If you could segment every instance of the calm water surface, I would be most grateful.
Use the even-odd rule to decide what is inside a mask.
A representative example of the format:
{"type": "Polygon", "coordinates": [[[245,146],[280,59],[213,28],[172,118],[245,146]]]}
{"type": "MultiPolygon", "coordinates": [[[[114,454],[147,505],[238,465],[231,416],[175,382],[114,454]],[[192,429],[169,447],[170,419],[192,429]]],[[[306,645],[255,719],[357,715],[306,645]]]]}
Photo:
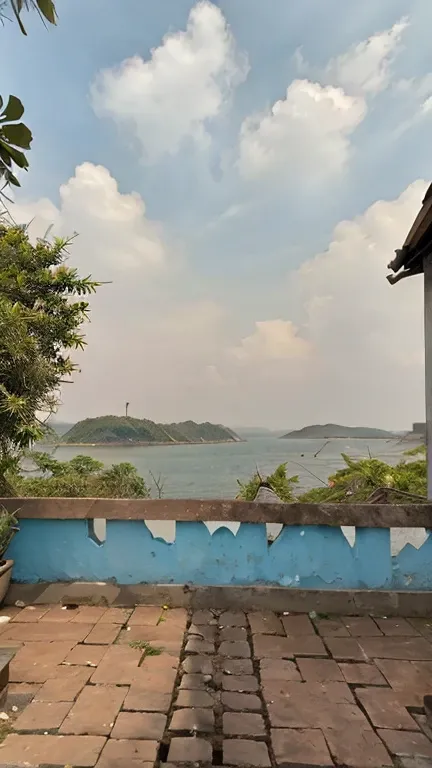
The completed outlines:
{"type": "Polygon", "coordinates": [[[347,453],[352,457],[365,458],[370,454],[392,464],[397,463],[405,450],[415,444],[400,441],[376,440],[367,441],[335,439],[325,446],[323,440],[285,440],[265,437],[252,439],[242,443],[140,447],[61,447],[56,450],[56,458],[65,461],[80,453],[89,455],[108,465],[121,462],[131,462],[148,483],[152,484],[150,471],[156,476],[161,475],[164,482],[164,496],[172,498],[234,498],[238,490],[237,479],[245,481],[254,473],[257,467],[262,475],[270,474],[281,462],[287,462],[287,474],[299,476],[299,490],[305,490],[327,481],[328,476],[343,466],[342,452],[347,453]]]}

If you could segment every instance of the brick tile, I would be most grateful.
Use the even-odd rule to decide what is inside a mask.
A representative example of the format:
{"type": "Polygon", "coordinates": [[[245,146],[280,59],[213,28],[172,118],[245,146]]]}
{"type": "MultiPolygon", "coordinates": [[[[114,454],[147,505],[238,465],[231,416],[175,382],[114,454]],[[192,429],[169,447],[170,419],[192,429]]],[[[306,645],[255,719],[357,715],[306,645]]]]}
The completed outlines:
{"type": "Polygon", "coordinates": [[[141,684],[141,680],[146,680],[149,675],[161,675],[171,678],[173,673],[177,674],[179,663],[179,656],[168,653],[161,653],[160,655],[152,656],[145,656],[145,658],[140,661],[140,666],[134,677],[134,682],[137,684],[141,684]]]}
{"type": "Polygon", "coordinates": [[[171,695],[173,690],[176,677],[176,669],[171,667],[161,668],[152,668],[146,667],[145,663],[140,667],[132,685],[130,690],[142,690],[156,692],[162,694],[167,694],[171,695]]]}
{"type": "Polygon", "coordinates": [[[368,685],[372,686],[376,685],[378,686],[387,684],[387,682],[379,670],[374,664],[358,663],[339,663],[339,666],[347,683],[352,684],[368,685]]]}
{"type": "Polygon", "coordinates": [[[422,637],[402,638],[384,637],[378,638],[360,638],[359,641],[361,646],[369,658],[399,659],[404,660],[432,660],[432,645],[422,637]]]}
{"type": "Polygon", "coordinates": [[[314,620],[315,625],[319,634],[323,637],[349,637],[349,633],[347,629],[340,619],[339,618],[335,619],[318,619],[314,620]]]}
{"type": "Polygon", "coordinates": [[[313,729],[299,730],[287,729],[279,730],[271,730],[271,740],[276,760],[277,765],[329,766],[333,766],[333,762],[331,758],[323,735],[320,730],[313,729]]]}
{"type": "Polygon", "coordinates": [[[356,696],[362,704],[375,727],[382,728],[412,730],[418,730],[418,725],[400,703],[397,697],[393,691],[383,688],[362,689],[356,689],[356,696]]]}
{"type": "Polygon", "coordinates": [[[131,615],[132,611],[131,609],[119,608],[108,608],[99,621],[110,624],[116,624],[125,625],[128,621],[131,615]]]}
{"type": "Polygon", "coordinates": [[[78,765],[82,768],[93,768],[105,743],[105,738],[96,736],[68,736],[46,735],[23,735],[11,734],[6,738],[1,748],[1,758],[4,764],[19,765],[29,765],[37,766],[45,764],[52,766],[78,765]]]}
{"type": "Polygon", "coordinates": [[[385,636],[404,636],[402,637],[413,636],[417,636],[420,634],[405,618],[376,618],[375,621],[385,636]]]}
{"type": "Polygon", "coordinates": [[[17,719],[14,724],[15,731],[31,731],[29,732],[55,730],[59,728],[72,706],[71,702],[66,703],[56,702],[43,702],[37,701],[29,704],[21,715],[17,719]]]}
{"type": "Polygon", "coordinates": [[[391,752],[396,755],[410,755],[422,757],[432,758],[432,743],[423,733],[387,729],[389,730],[378,730],[378,734],[391,752]]]}
{"type": "Polygon", "coordinates": [[[231,642],[243,641],[247,641],[247,632],[245,627],[223,627],[220,632],[220,641],[222,642],[226,641],[231,642]]]}
{"type": "Polygon", "coordinates": [[[149,626],[141,625],[131,626],[121,632],[119,636],[119,644],[125,643],[128,644],[133,641],[145,641],[156,647],[169,651],[177,651],[179,655],[183,642],[184,633],[181,628],[170,625],[166,622],[158,626],[149,626]]]}
{"type": "Polygon", "coordinates": [[[216,626],[218,624],[218,620],[217,620],[212,612],[205,610],[201,610],[193,613],[192,620],[192,624],[199,625],[205,625],[209,624],[213,622],[216,626]]]}
{"type": "Polygon", "coordinates": [[[269,768],[271,764],[266,743],[251,740],[237,739],[228,739],[223,741],[223,756],[225,765],[244,766],[254,766],[254,768],[269,768]]]}
{"type": "Polygon", "coordinates": [[[74,642],[64,642],[30,643],[23,646],[19,650],[10,664],[9,671],[10,681],[16,682],[37,683],[42,683],[54,676],[56,672],[57,665],[64,661],[66,657],[73,647],[74,642]]]}
{"type": "MultiPolygon", "coordinates": [[[[204,654],[208,654],[213,655],[215,652],[215,643],[196,636],[194,635],[188,639],[185,649],[186,653],[192,653],[200,655],[204,654]]],[[[181,649],[181,642],[180,644],[179,644],[181,649]]]]}
{"type": "Polygon", "coordinates": [[[8,695],[7,704],[16,705],[20,708],[23,704],[25,705],[31,701],[39,690],[41,686],[40,684],[16,683],[8,683],[8,695]]]}
{"type": "Polygon", "coordinates": [[[220,660],[221,662],[221,667],[224,672],[228,674],[237,675],[248,675],[253,674],[253,666],[252,662],[249,658],[245,659],[232,659],[224,658],[220,660]]]}
{"type": "Polygon", "coordinates": [[[353,694],[347,684],[339,681],[332,681],[323,683],[315,681],[306,682],[276,681],[272,680],[263,684],[263,693],[264,697],[267,702],[277,698],[308,699],[317,700],[323,703],[345,703],[354,704],[355,702],[353,694]]]}
{"type": "Polygon", "coordinates": [[[127,712],[120,712],[110,736],[115,739],[133,739],[156,740],[162,739],[166,723],[166,715],[155,713],[127,712]]]}
{"type": "Polygon", "coordinates": [[[109,735],[116,717],[121,707],[127,692],[126,688],[110,685],[102,686],[87,686],[83,689],[62,725],[59,732],[65,734],[88,735],[109,735]]]}
{"type": "Polygon", "coordinates": [[[209,691],[191,690],[180,690],[176,699],[175,706],[184,708],[187,707],[212,708],[215,703],[215,695],[212,695],[209,691]]]}
{"type": "Polygon", "coordinates": [[[69,622],[63,623],[46,621],[32,624],[12,623],[8,624],[5,631],[1,635],[2,640],[16,640],[26,642],[38,642],[43,641],[48,642],[55,638],[55,642],[65,641],[82,642],[92,629],[94,625],[69,622]]]}
{"type": "Polygon", "coordinates": [[[184,631],[188,620],[188,612],[183,608],[169,608],[164,614],[163,618],[162,623],[167,623],[168,625],[178,627],[184,631]]]}
{"type": "Polygon", "coordinates": [[[207,656],[197,656],[193,655],[186,658],[182,665],[185,672],[189,674],[196,674],[211,675],[213,672],[213,665],[212,658],[207,656]]]}
{"type": "Polygon", "coordinates": [[[351,636],[356,637],[368,637],[381,636],[382,632],[371,617],[349,617],[342,617],[342,620],[347,628],[351,636]]]}
{"type": "Polygon", "coordinates": [[[124,701],[123,710],[150,712],[158,712],[167,714],[170,708],[172,696],[172,692],[166,693],[160,693],[156,691],[132,686],[124,701]]]}
{"type": "Polygon", "coordinates": [[[346,730],[336,730],[338,729],[326,730],[324,733],[329,748],[338,765],[356,768],[359,766],[363,768],[382,768],[385,766],[392,766],[393,762],[384,746],[376,734],[371,730],[367,730],[351,726],[346,730]]]}
{"type": "Polygon", "coordinates": [[[104,644],[109,645],[115,641],[121,629],[119,625],[103,623],[99,622],[94,626],[92,630],[87,636],[84,641],[85,644],[104,644]]]}
{"type": "Polygon", "coordinates": [[[432,662],[421,662],[386,659],[377,659],[375,663],[379,668],[396,694],[402,706],[423,707],[423,698],[426,692],[432,688],[432,662]]]}
{"type": "Polygon", "coordinates": [[[3,617],[7,616],[10,620],[14,619],[21,613],[22,609],[15,606],[5,606],[1,608],[0,609],[0,616],[3,617]]]}
{"type": "Polygon", "coordinates": [[[247,622],[246,615],[242,612],[230,612],[229,611],[221,613],[219,620],[219,627],[236,626],[247,626],[247,622]]]}
{"type": "Polygon", "coordinates": [[[107,650],[106,645],[91,645],[79,644],[73,648],[71,652],[67,655],[64,661],[64,664],[84,666],[96,666],[99,664],[107,650]]]}
{"type": "Polygon", "coordinates": [[[258,682],[257,677],[245,675],[241,676],[229,675],[223,675],[222,684],[223,689],[228,691],[245,692],[254,692],[258,690],[258,682]]]}
{"type": "Polygon", "coordinates": [[[253,635],[253,645],[255,658],[292,658],[296,655],[305,656],[328,656],[322,641],[317,635],[292,636],[284,637],[264,635],[253,635]]]}
{"type": "Polygon", "coordinates": [[[128,624],[131,626],[137,625],[144,626],[156,626],[165,612],[160,606],[137,606],[128,620],[128,624]]]}
{"type": "Polygon", "coordinates": [[[57,622],[62,623],[71,621],[73,613],[73,611],[69,610],[65,607],[57,605],[49,609],[38,621],[45,622],[45,621],[52,622],[57,622]]]}
{"type": "Polygon", "coordinates": [[[208,682],[207,676],[200,674],[183,674],[180,685],[180,689],[195,690],[205,690],[208,682]]]}
{"type": "Polygon", "coordinates": [[[261,700],[257,695],[251,694],[246,694],[235,692],[224,691],[221,698],[223,706],[228,709],[239,711],[261,711],[261,700]]]}
{"type": "Polygon", "coordinates": [[[310,618],[305,614],[300,615],[296,615],[282,616],[281,619],[286,635],[299,636],[315,635],[315,630],[310,618]]]}
{"type": "Polygon", "coordinates": [[[307,681],[316,681],[320,682],[333,681],[343,681],[344,678],[340,669],[336,662],[330,659],[299,658],[297,662],[303,679],[307,681]]]}
{"type": "Polygon", "coordinates": [[[367,657],[366,654],[357,641],[353,638],[348,638],[330,637],[326,639],[326,644],[331,654],[336,660],[355,661],[367,661],[367,657]]]}
{"type": "Polygon", "coordinates": [[[422,635],[428,640],[432,642],[432,619],[424,618],[408,618],[407,620],[410,624],[413,627],[422,635]]]}
{"type": "Polygon", "coordinates": [[[156,757],[158,744],[157,741],[131,740],[119,740],[109,739],[106,743],[96,767],[97,768],[146,768],[152,768],[156,757]]]}
{"type": "Polygon", "coordinates": [[[226,712],[223,716],[223,731],[224,735],[233,736],[265,736],[265,731],[264,721],[261,714],[237,712],[226,712]]]}
{"type": "Polygon", "coordinates": [[[222,642],[219,649],[219,655],[231,658],[249,658],[251,655],[250,647],[247,641],[239,641],[237,642],[222,642]]]}
{"type": "Polygon", "coordinates": [[[207,741],[200,738],[184,738],[178,737],[171,740],[168,756],[169,761],[174,764],[183,762],[194,763],[212,763],[212,745],[207,741]]]}
{"type": "Polygon", "coordinates": [[[215,626],[191,624],[188,633],[188,637],[190,638],[195,636],[201,639],[213,642],[215,639],[217,627],[215,626]]]}
{"type": "Polygon", "coordinates": [[[174,711],[169,728],[170,731],[183,731],[197,733],[210,733],[214,731],[214,715],[212,710],[207,708],[182,708],[174,711]]]}
{"type": "Polygon", "coordinates": [[[92,683],[125,685],[133,683],[137,676],[138,665],[142,655],[141,651],[125,646],[116,645],[108,648],[106,653],[92,677],[92,683]]]}
{"type": "Polygon", "coordinates": [[[278,691],[265,688],[263,692],[267,705],[270,720],[272,727],[280,728],[335,728],[342,730],[354,724],[367,730],[371,729],[369,722],[358,706],[353,703],[351,692],[346,685],[338,682],[324,683],[292,683],[288,682],[278,691]]]}
{"type": "Polygon", "coordinates": [[[260,660],[260,675],[262,681],[275,680],[301,681],[301,676],[294,662],[280,659],[271,659],[265,658],[260,660]]]}
{"type": "Polygon", "coordinates": [[[281,635],[285,634],[281,621],[274,612],[253,612],[248,614],[248,618],[252,633],[257,634],[272,634],[281,635]]]}
{"type": "Polygon", "coordinates": [[[73,616],[71,621],[81,623],[95,624],[97,622],[106,614],[107,610],[105,607],[95,606],[80,606],[77,610],[73,612],[73,616]]]}
{"type": "Polygon", "coordinates": [[[36,623],[50,610],[50,606],[45,606],[36,607],[32,606],[27,606],[21,610],[17,611],[16,615],[13,615],[12,622],[25,623],[36,623]]]}
{"type": "Polygon", "coordinates": [[[88,681],[92,673],[92,669],[76,666],[58,666],[54,677],[46,681],[36,694],[35,699],[39,701],[62,701],[64,702],[73,701],[88,681]]]}

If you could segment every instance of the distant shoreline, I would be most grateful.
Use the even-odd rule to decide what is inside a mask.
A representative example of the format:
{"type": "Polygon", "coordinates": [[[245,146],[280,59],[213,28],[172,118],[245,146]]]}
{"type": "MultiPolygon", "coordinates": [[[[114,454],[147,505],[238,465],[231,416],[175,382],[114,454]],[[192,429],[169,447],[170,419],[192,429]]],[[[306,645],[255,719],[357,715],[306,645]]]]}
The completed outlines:
{"type": "Polygon", "coordinates": [[[117,442],[81,443],[56,442],[50,443],[44,443],[44,445],[49,445],[57,448],[62,447],[82,447],[86,448],[95,447],[112,447],[116,448],[123,447],[150,447],[154,446],[163,447],[167,446],[194,445],[225,444],[233,444],[247,442],[246,440],[241,439],[239,440],[200,441],[168,442],[131,442],[127,441],[117,442]]]}

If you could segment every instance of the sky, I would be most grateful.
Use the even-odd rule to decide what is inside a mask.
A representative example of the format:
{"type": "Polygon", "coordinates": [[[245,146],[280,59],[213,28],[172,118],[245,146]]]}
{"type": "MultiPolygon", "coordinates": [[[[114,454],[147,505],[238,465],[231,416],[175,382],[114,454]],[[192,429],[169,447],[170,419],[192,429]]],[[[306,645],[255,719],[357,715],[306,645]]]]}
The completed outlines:
{"type": "Polygon", "coordinates": [[[46,29],[35,14],[27,17],[27,38],[10,22],[1,29],[0,66],[4,90],[21,97],[34,140],[12,213],[18,224],[31,221],[32,236],[77,234],[70,248],[69,263],[103,283],[91,303],[91,321],[85,328],[88,347],[76,356],[81,371],[64,389],[58,418],[66,422],[106,414],[122,414],[127,400],[131,416],[169,422],[190,419],[236,425],[282,428],[332,422],[403,430],[424,419],[424,377],[422,277],[411,278],[391,287],[386,280],[387,264],[404,241],[432,175],[432,51],[430,46],[431,0],[364,0],[360,3],[337,0],[222,0],[218,2],[179,0],[58,0],[58,26],[46,29]]]}

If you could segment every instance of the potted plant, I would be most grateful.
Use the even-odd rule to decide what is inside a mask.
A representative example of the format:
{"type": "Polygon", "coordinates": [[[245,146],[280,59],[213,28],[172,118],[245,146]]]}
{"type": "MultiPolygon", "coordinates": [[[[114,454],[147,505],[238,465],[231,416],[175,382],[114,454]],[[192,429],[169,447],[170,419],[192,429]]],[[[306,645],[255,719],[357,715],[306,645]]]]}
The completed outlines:
{"type": "Polygon", "coordinates": [[[9,512],[3,507],[0,510],[0,604],[2,603],[9,587],[12,573],[13,560],[5,560],[4,556],[15,533],[19,530],[18,523],[15,513],[9,512]]]}

